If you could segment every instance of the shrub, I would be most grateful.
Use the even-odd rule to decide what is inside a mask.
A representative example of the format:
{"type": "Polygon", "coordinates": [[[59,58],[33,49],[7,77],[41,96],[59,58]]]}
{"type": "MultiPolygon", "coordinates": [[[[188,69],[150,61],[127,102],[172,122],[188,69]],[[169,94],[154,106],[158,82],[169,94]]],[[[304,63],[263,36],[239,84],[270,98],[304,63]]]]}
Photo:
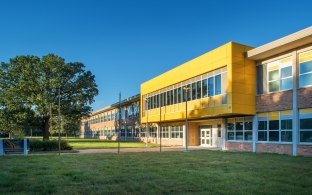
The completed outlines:
{"type": "MultiPolygon", "coordinates": [[[[58,140],[44,140],[46,141],[38,140],[30,140],[30,151],[57,151],[58,149],[58,140]]],[[[65,140],[61,140],[61,150],[72,150],[72,146],[70,146],[68,142],[65,140]]]]}

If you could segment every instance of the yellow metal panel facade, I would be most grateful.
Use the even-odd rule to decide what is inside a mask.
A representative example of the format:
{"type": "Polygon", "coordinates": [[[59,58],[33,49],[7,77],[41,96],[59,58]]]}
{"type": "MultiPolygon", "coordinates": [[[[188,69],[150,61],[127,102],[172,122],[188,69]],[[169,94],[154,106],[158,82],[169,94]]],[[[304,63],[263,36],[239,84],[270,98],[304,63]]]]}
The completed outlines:
{"type": "MultiPolygon", "coordinates": [[[[158,122],[160,119],[160,108],[144,110],[144,98],[151,95],[151,94],[172,86],[191,79],[195,81],[198,78],[203,77],[207,72],[208,78],[212,71],[220,71],[224,67],[226,71],[226,85],[225,94],[202,98],[190,101],[188,101],[188,117],[191,119],[196,119],[214,117],[232,114],[252,115],[255,114],[255,104],[256,82],[255,64],[254,61],[245,59],[245,54],[251,47],[231,42],[230,42],[183,64],[142,84],[141,85],[141,122],[145,124],[148,119],[148,122],[158,122]]],[[[162,107],[161,112],[162,114],[161,121],[180,121],[185,119],[185,102],[184,102],[162,107]]]]}

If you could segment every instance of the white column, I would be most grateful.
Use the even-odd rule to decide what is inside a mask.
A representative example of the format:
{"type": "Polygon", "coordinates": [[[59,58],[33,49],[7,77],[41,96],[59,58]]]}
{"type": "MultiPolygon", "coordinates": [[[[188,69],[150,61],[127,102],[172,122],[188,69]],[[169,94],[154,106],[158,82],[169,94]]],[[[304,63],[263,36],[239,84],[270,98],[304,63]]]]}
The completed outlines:
{"type": "Polygon", "coordinates": [[[186,145],[186,137],[185,139],[186,133],[186,125],[183,125],[183,147],[187,146],[186,145]]]}
{"type": "Polygon", "coordinates": [[[253,118],[252,134],[252,148],[253,152],[256,152],[256,146],[257,138],[258,122],[258,118],[257,113],[253,118]]]}
{"type": "Polygon", "coordinates": [[[292,154],[293,156],[297,156],[297,148],[299,129],[299,114],[297,104],[297,86],[299,82],[298,82],[299,80],[297,75],[298,71],[298,63],[297,56],[296,52],[293,52],[293,88],[292,92],[293,92],[292,98],[293,116],[293,121],[292,142],[293,142],[292,147],[292,154]]]}
{"type": "Polygon", "coordinates": [[[226,126],[227,122],[227,118],[224,119],[222,119],[222,123],[221,126],[222,124],[221,128],[222,126],[221,131],[222,145],[222,150],[225,150],[226,134],[226,130],[227,132],[226,126]]]}
{"type": "Polygon", "coordinates": [[[3,140],[4,139],[0,139],[0,156],[3,156],[4,154],[3,140]]]}
{"type": "Polygon", "coordinates": [[[27,156],[28,154],[28,144],[27,143],[28,139],[25,138],[24,141],[24,156],[27,156]]]}

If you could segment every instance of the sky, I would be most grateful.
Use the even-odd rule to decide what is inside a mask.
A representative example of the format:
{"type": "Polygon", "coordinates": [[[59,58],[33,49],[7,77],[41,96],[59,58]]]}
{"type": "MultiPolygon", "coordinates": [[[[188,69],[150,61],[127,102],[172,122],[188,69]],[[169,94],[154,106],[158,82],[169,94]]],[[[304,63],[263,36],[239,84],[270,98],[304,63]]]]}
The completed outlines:
{"type": "Polygon", "coordinates": [[[140,84],[181,64],[228,42],[232,41],[256,47],[308,27],[312,25],[312,16],[311,11],[312,1],[308,0],[289,1],[285,0],[237,0],[233,1],[227,0],[0,0],[0,62],[6,62],[18,55],[35,55],[41,57],[48,54],[53,53],[62,57],[68,62],[82,62],[95,76],[99,91],[99,94],[92,105],[94,110],[100,109],[118,101],[119,91],[124,99],[140,93],[140,84]]]}

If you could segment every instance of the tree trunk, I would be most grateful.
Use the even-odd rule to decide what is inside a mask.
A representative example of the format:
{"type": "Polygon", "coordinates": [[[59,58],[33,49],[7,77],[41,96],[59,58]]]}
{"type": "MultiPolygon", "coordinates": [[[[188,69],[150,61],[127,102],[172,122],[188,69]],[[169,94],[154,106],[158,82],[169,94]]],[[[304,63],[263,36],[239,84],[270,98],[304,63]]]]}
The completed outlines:
{"type": "Polygon", "coordinates": [[[49,122],[49,117],[46,117],[44,121],[43,136],[43,140],[49,140],[50,133],[49,132],[50,123],[49,122]]]}

